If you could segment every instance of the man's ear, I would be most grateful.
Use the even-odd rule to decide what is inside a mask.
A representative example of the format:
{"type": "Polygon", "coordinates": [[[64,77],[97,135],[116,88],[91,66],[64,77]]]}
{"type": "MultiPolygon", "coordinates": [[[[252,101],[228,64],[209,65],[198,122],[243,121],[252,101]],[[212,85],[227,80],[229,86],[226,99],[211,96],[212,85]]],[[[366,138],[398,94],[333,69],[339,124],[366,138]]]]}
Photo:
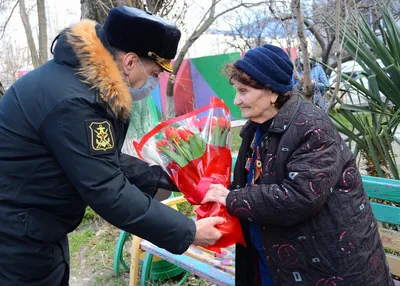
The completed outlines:
{"type": "Polygon", "coordinates": [[[129,73],[135,66],[135,65],[139,63],[139,58],[137,54],[133,53],[126,53],[122,58],[122,67],[125,74],[129,74],[129,73]]]}

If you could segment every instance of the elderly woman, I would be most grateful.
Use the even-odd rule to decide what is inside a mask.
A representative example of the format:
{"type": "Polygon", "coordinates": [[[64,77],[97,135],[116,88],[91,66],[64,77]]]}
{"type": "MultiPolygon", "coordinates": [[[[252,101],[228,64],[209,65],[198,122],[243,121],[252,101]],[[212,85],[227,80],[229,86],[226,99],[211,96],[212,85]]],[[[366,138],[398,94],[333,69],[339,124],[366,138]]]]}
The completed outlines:
{"type": "Polygon", "coordinates": [[[280,48],[270,45],[249,50],[242,59],[237,61],[232,68],[230,80],[237,92],[234,102],[248,121],[241,131],[242,142],[234,171],[234,179],[231,192],[221,185],[211,185],[203,202],[214,201],[226,205],[228,212],[241,220],[247,247],[236,245],[236,285],[375,285],[393,285],[375,219],[367,196],[364,190],[354,156],[333,126],[327,114],[312,104],[291,93],[293,66],[286,53],[280,48]]]}

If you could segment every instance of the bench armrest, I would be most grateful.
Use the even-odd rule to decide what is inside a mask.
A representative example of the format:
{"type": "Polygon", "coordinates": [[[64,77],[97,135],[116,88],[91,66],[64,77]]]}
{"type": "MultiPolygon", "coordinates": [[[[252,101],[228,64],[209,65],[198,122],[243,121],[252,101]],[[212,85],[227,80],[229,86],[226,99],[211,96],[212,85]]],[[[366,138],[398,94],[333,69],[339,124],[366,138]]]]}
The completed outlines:
{"type": "Polygon", "coordinates": [[[184,196],[180,196],[178,197],[170,198],[163,201],[161,202],[164,204],[171,207],[184,202],[187,202],[186,198],[184,196]]]}

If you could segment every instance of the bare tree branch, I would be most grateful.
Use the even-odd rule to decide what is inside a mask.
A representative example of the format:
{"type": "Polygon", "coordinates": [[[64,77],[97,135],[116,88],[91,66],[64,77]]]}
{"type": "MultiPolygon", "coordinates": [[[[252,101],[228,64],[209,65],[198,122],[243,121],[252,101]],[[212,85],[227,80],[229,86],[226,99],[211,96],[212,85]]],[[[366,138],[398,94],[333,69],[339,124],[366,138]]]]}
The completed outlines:
{"type": "MultiPolygon", "coordinates": [[[[176,8],[177,0],[148,0],[144,1],[140,0],[81,0],[81,19],[88,18],[93,20],[99,23],[104,23],[105,19],[107,16],[108,12],[111,8],[120,6],[124,5],[134,7],[140,9],[144,9],[145,7],[154,14],[157,14],[163,17],[167,16],[172,10],[176,8]]],[[[186,2],[185,0],[184,0],[184,7],[186,2]]]]}
{"type": "Polygon", "coordinates": [[[203,24],[206,20],[208,14],[208,19],[213,18],[214,18],[215,10],[215,6],[222,0],[212,0],[212,4],[211,5],[208,9],[204,14],[202,18],[198,23],[194,30],[196,32],[200,27],[205,25],[203,24]]]}
{"type": "MultiPolygon", "coordinates": [[[[348,55],[344,57],[343,56],[341,61],[342,63],[342,64],[349,61],[353,59],[352,56],[348,55]]],[[[333,62],[331,65],[330,63],[330,68],[332,69],[336,69],[338,65],[338,61],[333,62]]]]}
{"type": "Polygon", "coordinates": [[[0,65],[1,73],[0,71],[1,80],[5,87],[11,85],[18,77],[18,73],[22,68],[28,64],[28,56],[29,58],[28,52],[26,48],[21,48],[11,44],[10,42],[5,42],[7,43],[2,42],[2,50],[3,52],[0,56],[0,65]]]}
{"type": "Polygon", "coordinates": [[[43,0],[37,0],[37,8],[39,28],[39,64],[41,64],[45,63],[48,59],[48,54],[47,43],[48,39],[47,34],[47,21],[46,14],[45,1],[43,0]]]}
{"type": "Polygon", "coordinates": [[[176,60],[174,63],[173,70],[170,75],[167,87],[167,118],[174,117],[175,113],[174,110],[173,97],[175,78],[178,71],[183,61],[185,56],[189,49],[193,44],[214,22],[218,18],[240,7],[244,7],[248,8],[257,6],[261,4],[265,3],[265,1],[254,3],[245,3],[240,0],[240,4],[233,6],[223,11],[218,14],[215,14],[216,6],[221,0],[212,0],[212,3],[200,21],[191,35],[185,43],[183,47],[180,51],[176,60]]]}
{"type": "MultiPolygon", "coordinates": [[[[342,75],[342,69],[341,71],[342,61],[342,52],[341,54],[342,47],[342,42],[339,40],[337,42],[337,52],[336,52],[338,60],[337,61],[337,74],[335,88],[333,95],[330,99],[329,101],[328,108],[328,113],[330,110],[333,106],[334,100],[338,97],[342,75]]],[[[340,22],[341,14],[341,0],[336,0],[336,25],[335,38],[339,39],[340,33],[341,21],[340,22]]]]}
{"type": "Polygon", "coordinates": [[[2,40],[4,36],[6,28],[14,12],[14,11],[18,5],[19,4],[19,0],[17,0],[11,11],[11,12],[8,18],[7,18],[5,23],[2,28],[3,29],[2,34],[0,38],[0,40],[2,40]]]}
{"type": "MultiPolygon", "coordinates": [[[[302,22],[313,35],[316,39],[320,45],[322,49],[324,49],[326,44],[324,39],[318,30],[316,30],[315,26],[307,19],[305,18],[304,17],[302,22]]],[[[292,19],[296,19],[296,16],[294,15],[290,15],[280,18],[281,21],[286,21],[292,19]]]]}
{"type": "Polygon", "coordinates": [[[26,9],[25,4],[25,0],[19,0],[20,12],[21,19],[23,23],[24,28],[28,44],[29,49],[31,54],[32,64],[34,68],[36,68],[40,65],[37,51],[32,32],[31,26],[29,22],[29,18],[26,9]]]}
{"type": "Polygon", "coordinates": [[[309,59],[307,39],[305,35],[305,30],[303,25],[304,21],[301,8],[300,0],[292,0],[292,5],[293,13],[296,17],[298,24],[298,36],[300,43],[303,61],[304,70],[302,74],[302,78],[300,87],[302,89],[302,93],[305,98],[309,100],[313,99],[313,86],[310,75],[310,63],[309,59]]]}
{"type": "MultiPolygon", "coordinates": [[[[269,17],[265,6],[264,9],[256,10],[247,9],[246,13],[237,13],[237,17],[236,23],[230,24],[230,31],[226,34],[234,39],[228,38],[226,39],[225,44],[232,48],[243,52],[256,47],[264,45],[267,41],[267,38],[278,40],[277,34],[283,32],[279,29],[280,25],[285,29],[284,25],[285,24],[274,18],[269,17]],[[276,27],[273,31],[269,30],[272,24],[276,27]]],[[[227,23],[231,22],[227,19],[227,23]]]]}

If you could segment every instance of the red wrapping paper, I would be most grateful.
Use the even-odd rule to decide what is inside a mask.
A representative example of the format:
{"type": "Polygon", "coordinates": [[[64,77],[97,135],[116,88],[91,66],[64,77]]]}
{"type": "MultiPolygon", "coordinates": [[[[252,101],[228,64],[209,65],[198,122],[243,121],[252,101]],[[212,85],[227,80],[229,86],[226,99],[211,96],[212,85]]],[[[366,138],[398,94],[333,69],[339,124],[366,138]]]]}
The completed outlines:
{"type": "Polygon", "coordinates": [[[133,142],[136,152],[140,158],[153,164],[159,164],[170,176],[172,180],[191,205],[199,205],[195,211],[198,219],[216,216],[224,218],[225,222],[215,226],[222,234],[221,238],[216,244],[204,248],[217,252],[221,249],[237,243],[245,244],[239,220],[235,217],[229,215],[224,205],[212,202],[201,205],[203,199],[211,184],[221,184],[228,188],[230,184],[232,165],[232,158],[228,144],[230,136],[230,115],[228,107],[219,99],[213,98],[210,104],[190,113],[161,123],[142,138],[141,142],[133,142]]]}

